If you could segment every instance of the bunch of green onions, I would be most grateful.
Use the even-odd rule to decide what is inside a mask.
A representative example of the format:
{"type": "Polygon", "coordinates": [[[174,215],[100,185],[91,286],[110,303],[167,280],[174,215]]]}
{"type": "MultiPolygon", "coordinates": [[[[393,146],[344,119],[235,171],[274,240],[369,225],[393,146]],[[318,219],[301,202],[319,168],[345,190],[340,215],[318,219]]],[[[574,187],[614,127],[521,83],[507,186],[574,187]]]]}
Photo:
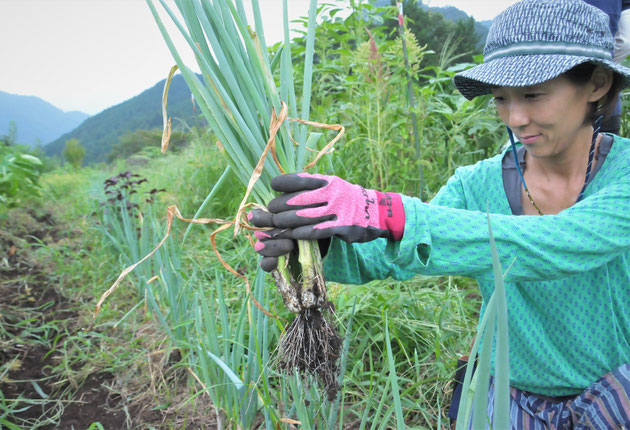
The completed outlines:
{"type": "MultiPolygon", "coordinates": [[[[254,27],[248,26],[243,0],[173,0],[181,18],[176,15],[165,0],[146,0],[159,28],[200,109],[225,150],[231,169],[248,190],[235,219],[235,233],[242,225],[242,213],[249,195],[262,206],[274,197],[270,184],[272,178],[284,172],[302,172],[307,161],[307,149],[315,146],[322,133],[308,133],[305,122],[309,115],[317,5],[316,0],[310,2],[300,111],[295,91],[288,23],[287,0],[284,0],[284,43],[279,52],[271,59],[266,47],[258,0],[252,0],[254,27]],[[159,3],[194,52],[202,79],[183,62],[154,3],[159,3]],[[280,66],[280,86],[276,86],[273,75],[280,66]],[[272,154],[263,161],[262,154],[272,154]],[[284,121],[285,116],[298,120],[284,121]]],[[[316,242],[298,241],[299,256],[289,262],[281,258],[273,276],[287,308],[298,315],[280,338],[279,367],[292,374],[295,370],[317,374],[332,398],[336,389],[336,363],[341,343],[333,327],[320,317],[319,309],[328,305],[319,249],[316,242]]]]}

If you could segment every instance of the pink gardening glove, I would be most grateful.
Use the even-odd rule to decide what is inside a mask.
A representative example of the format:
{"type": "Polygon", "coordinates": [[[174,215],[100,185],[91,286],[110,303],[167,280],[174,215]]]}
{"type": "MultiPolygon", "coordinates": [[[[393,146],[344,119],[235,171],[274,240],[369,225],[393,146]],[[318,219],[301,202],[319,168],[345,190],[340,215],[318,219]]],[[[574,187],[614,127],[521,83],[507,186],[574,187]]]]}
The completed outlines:
{"type": "Polygon", "coordinates": [[[251,224],[257,227],[267,227],[271,229],[267,230],[257,230],[253,232],[257,240],[255,244],[255,250],[263,257],[260,262],[261,267],[265,272],[270,272],[278,266],[278,256],[286,255],[296,248],[294,241],[290,237],[290,231],[286,229],[273,228],[272,217],[271,213],[259,209],[255,209],[248,213],[248,218],[251,224]]]}
{"type": "Polygon", "coordinates": [[[268,208],[272,214],[272,226],[284,230],[283,236],[290,239],[311,240],[325,239],[336,236],[347,242],[366,242],[381,237],[399,241],[404,234],[405,214],[400,194],[380,192],[349,183],[338,177],[316,174],[299,173],[282,175],[272,179],[271,185],[274,190],[285,193],[269,202],[268,208]]]}

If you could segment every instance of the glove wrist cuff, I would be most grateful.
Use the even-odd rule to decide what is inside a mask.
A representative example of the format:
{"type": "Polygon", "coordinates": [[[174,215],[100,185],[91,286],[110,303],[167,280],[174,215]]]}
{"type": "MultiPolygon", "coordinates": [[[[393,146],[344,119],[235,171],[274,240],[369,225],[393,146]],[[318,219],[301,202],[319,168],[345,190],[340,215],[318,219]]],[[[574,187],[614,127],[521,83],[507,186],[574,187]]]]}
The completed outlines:
{"type": "Polygon", "coordinates": [[[405,221],[405,213],[401,195],[396,193],[387,193],[376,191],[376,195],[379,209],[379,221],[381,229],[390,231],[394,240],[398,241],[402,239],[404,233],[405,221]]]}

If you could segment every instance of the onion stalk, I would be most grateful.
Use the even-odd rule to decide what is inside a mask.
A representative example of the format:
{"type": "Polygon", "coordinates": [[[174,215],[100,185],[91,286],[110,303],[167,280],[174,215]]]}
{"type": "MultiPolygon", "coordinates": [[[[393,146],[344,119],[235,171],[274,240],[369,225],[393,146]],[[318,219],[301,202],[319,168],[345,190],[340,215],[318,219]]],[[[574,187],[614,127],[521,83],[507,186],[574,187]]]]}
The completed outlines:
{"type": "MultiPolygon", "coordinates": [[[[158,26],[201,111],[224,148],[232,171],[248,189],[235,218],[235,234],[243,227],[247,227],[243,214],[248,199],[253,198],[256,203],[263,206],[275,196],[270,185],[271,179],[281,173],[304,171],[307,160],[307,144],[317,140],[318,134],[308,135],[307,125],[339,130],[339,134],[306,168],[312,165],[343,133],[343,127],[308,122],[317,8],[317,0],[310,1],[300,113],[297,108],[288,25],[287,0],[284,0],[284,44],[274,58],[270,59],[266,46],[258,0],[251,1],[255,25],[248,25],[242,0],[174,0],[179,16],[171,8],[166,0],[146,0],[158,26]],[[201,78],[184,63],[158,11],[157,4],[161,5],[161,11],[169,16],[195,55],[201,78]],[[273,75],[279,65],[280,85],[276,86],[273,75]]],[[[303,374],[310,373],[318,377],[332,399],[337,388],[337,361],[342,343],[333,326],[323,318],[320,309],[332,309],[327,299],[321,258],[317,241],[298,241],[298,255],[280,259],[278,268],[272,274],[287,309],[297,314],[280,339],[278,364],[281,370],[292,375],[297,370],[303,374]]]]}

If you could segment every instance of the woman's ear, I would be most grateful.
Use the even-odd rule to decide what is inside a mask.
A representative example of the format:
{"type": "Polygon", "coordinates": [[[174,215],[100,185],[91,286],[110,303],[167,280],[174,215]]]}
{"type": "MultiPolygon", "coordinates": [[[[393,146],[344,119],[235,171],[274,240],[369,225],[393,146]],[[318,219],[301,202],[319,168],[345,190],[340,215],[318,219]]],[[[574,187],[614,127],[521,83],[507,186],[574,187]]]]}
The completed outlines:
{"type": "Polygon", "coordinates": [[[589,96],[589,102],[595,102],[599,100],[606,95],[612,86],[613,80],[613,74],[612,70],[599,66],[597,66],[593,72],[590,79],[591,87],[591,93],[589,96]]]}

